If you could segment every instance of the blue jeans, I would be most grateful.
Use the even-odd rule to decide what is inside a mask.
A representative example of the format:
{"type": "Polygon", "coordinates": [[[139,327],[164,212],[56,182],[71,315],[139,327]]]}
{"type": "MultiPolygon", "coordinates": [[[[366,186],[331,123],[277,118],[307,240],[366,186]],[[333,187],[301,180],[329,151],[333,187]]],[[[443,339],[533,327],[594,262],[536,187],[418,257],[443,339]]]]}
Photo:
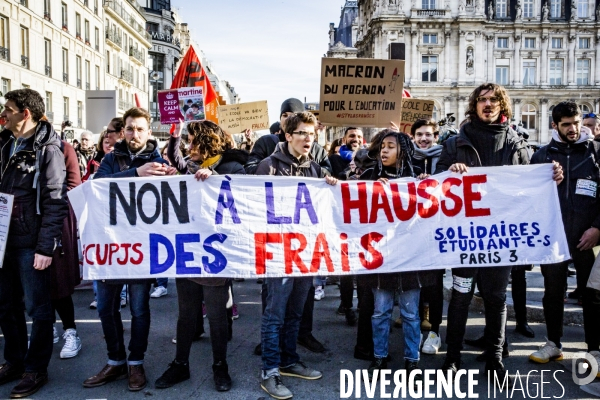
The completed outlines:
{"type": "Polygon", "coordinates": [[[301,277],[299,278],[266,278],[267,292],[266,307],[262,316],[261,327],[261,336],[263,372],[263,379],[279,374],[279,367],[289,367],[299,362],[299,356],[296,351],[296,343],[305,303],[312,284],[313,277],[301,277]]]}
{"type": "MultiPolygon", "coordinates": [[[[126,355],[123,333],[123,325],[120,311],[120,295],[123,285],[98,280],[98,311],[106,341],[109,359],[108,364],[113,365],[121,365],[125,363],[126,355]]],[[[140,283],[128,283],[130,299],[129,304],[131,312],[131,336],[128,348],[130,352],[128,364],[132,365],[143,364],[144,354],[147,349],[150,324],[150,309],[149,305],[151,281],[140,283]]]]}
{"type": "Polygon", "coordinates": [[[168,278],[157,278],[156,281],[155,287],[159,287],[160,286],[165,288],[166,289],[168,285],[168,278]]]}
{"type": "Polygon", "coordinates": [[[31,248],[17,248],[7,247],[3,266],[0,270],[0,327],[4,335],[4,358],[8,364],[18,367],[24,367],[26,372],[46,372],[52,354],[53,342],[52,328],[54,320],[54,312],[52,308],[50,296],[50,269],[39,271],[33,268],[35,249],[31,248]],[[32,324],[30,342],[28,347],[27,327],[23,310],[23,298],[27,313],[33,320],[32,324]]]}
{"type": "MultiPolygon", "coordinates": [[[[98,282],[97,280],[94,280],[93,283],[94,299],[97,300],[98,282]]],[[[120,296],[121,299],[126,299],[127,295],[127,285],[123,285],[122,290],[120,296]]]]}
{"type": "MultiPolygon", "coordinates": [[[[419,361],[419,349],[421,336],[420,329],[419,306],[420,289],[399,292],[399,305],[402,318],[404,335],[404,359],[411,361],[419,361]]],[[[372,288],[375,302],[374,307],[374,313],[371,319],[373,334],[374,356],[380,358],[384,358],[388,356],[388,352],[390,325],[394,301],[394,292],[388,290],[372,288]]]]}

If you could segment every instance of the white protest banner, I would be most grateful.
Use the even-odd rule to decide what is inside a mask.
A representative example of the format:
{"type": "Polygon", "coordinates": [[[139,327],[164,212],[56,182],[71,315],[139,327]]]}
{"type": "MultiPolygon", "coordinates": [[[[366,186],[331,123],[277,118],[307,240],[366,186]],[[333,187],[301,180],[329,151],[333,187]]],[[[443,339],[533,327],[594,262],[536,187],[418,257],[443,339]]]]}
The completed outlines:
{"type": "Polygon", "coordinates": [[[233,134],[243,132],[246,128],[254,131],[259,130],[269,129],[270,126],[269,121],[267,101],[258,101],[254,102],[243,103],[221,106],[218,107],[218,113],[219,125],[225,130],[233,134]]]}
{"type": "Polygon", "coordinates": [[[331,126],[380,127],[388,127],[391,121],[400,126],[401,109],[404,75],[404,60],[355,59],[323,58],[322,62],[319,119],[323,124],[331,126]]]}
{"type": "Polygon", "coordinates": [[[327,185],[323,179],[287,177],[231,175],[210,177],[203,183],[189,175],[164,178],[102,179],[90,181],[68,193],[78,218],[84,262],[84,278],[91,279],[161,277],[268,277],[378,273],[460,267],[481,267],[562,262],[570,258],[563,227],[555,182],[551,180],[552,164],[539,165],[486,168],[473,168],[469,174],[462,175],[446,172],[421,181],[410,178],[390,181],[389,185],[371,181],[340,182],[335,186],[327,185]]]}

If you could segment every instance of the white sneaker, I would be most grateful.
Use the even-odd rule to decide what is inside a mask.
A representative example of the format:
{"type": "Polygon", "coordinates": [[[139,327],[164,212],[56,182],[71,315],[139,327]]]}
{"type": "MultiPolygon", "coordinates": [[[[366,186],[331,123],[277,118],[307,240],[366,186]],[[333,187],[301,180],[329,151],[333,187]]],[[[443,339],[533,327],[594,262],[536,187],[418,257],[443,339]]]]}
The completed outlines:
{"type": "Polygon", "coordinates": [[[120,307],[122,308],[127,306],[127,299],[125,298],[121,298],[120,301],[120,307]]]}
{"type": "Polygon", "coordinates": [[[441,340],[439,336],[434,332],[430,331],[423,345],[422,352],[422,353],[427,354],[437,354],[441,346],[441,340]]]}
{"type": "Polygon", "coordinates": [[[155,298],[159,298],[167,295],[168,293],[167,289],[165,287],[159,286],[154,289],[155,290],[151,293],[150,297],[155,298]]]}
{"type": "Polygon", "coordinates": [[[89,306],[90,309],[97,309],[97,300],[95,300],[91,302],[89,306]]]}
{"type": "Polygon", "coordinates": [[[59,336],[56,328],[55,327],[54,325],[53,328],[53,342],[54,344],[58,343],[59,339],[59,336]]]}
{"type": "Polygon", "coordinates": [[[555,343],[549,340],[537,351],[536,351],[529,356],[529,359],[534,362],[543,364],[548,362],[552,360],[559,361],[563,359],[562,349],[557,347],[555,343]]]}
{"type": "Polygon", "coordinates": [[[315,290],[314,299],[314,300],[319,301],[325,297],[325,293],[323,287],[324,286],[317,286],[315,290]]]}
{"type": "Polygon", "coordinates": [[[77,334],[75,329],[70,328],[66,330],[62,337],[65,339],[65,344],[62,349],[60,353],[60,358],[64,359],[67,358],[71,358],[77,356],[82,347],[81,341],[77,334]]]}

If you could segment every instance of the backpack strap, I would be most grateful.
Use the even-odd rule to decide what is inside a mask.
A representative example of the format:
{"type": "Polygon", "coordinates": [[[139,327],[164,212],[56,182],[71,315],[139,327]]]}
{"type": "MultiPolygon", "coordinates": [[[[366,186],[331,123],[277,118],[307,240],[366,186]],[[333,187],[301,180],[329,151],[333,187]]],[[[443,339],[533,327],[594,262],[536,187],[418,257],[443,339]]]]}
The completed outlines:
{"type": "Polygon", "coordinates": [[[121,157],[117,156],[116,158],[120,168],[120,172],[122,172],[128,170],[130,167],[126,162],[124,157],[121,157]]]}

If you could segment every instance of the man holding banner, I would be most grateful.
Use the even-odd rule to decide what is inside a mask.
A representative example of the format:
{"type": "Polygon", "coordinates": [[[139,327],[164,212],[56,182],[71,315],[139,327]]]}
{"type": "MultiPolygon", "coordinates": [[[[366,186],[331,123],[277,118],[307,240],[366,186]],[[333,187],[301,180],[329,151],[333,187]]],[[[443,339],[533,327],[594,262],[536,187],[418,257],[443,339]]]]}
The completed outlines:
{"type": "MultiPolygon", "coordinates": [[[[490,83],[480,85],[471,93],[466,114],[468,120],[462,127],[458,136],[452,137],[445,142],[435,173],[439,173],[447,170],[458,173],[467,173],[470,167],[513,165],[522,165],[529,164],[528,144],[510,128],[509,123],[512,116],[511,101],[505,89],[501,86],[490,83]]],[[[453,269],[453,282],[452,297],[448,308],[447,355],[442,369],[456,373],[461,366],[461,351],[468,315],[468,310],[476,283],[484,301],[486,325],[485,332],[488,358],[484,369],[496,374],[502,383],[507,377],[509,386],[513,386],[502,362],[502,346],[504,342],[507,311],[505,300],[507,287],[512,267],[507,265],[481,268],[466,267],[453,269]]],[[[553,178],[558,184],[563,180],[562,169],[556,162],[554,168],[553,178]]]]}

